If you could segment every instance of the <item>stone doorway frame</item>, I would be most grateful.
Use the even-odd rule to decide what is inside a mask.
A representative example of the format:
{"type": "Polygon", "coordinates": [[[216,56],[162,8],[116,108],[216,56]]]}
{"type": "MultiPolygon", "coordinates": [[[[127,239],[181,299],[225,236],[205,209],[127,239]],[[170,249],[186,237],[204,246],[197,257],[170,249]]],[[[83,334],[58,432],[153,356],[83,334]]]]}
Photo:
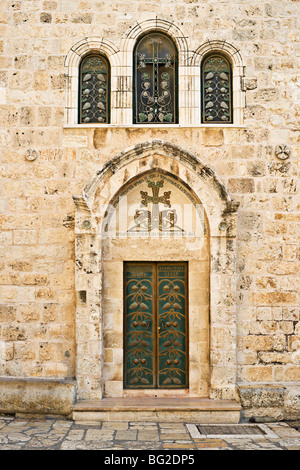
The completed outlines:
{"type": "MultiPolygon", "coordinates": [[[[103,397],[154,396],[168,396],[208,397],[210,384],[209,349],[209,316],[210,232],[204,208],[194,192],[177,176],[159,168],[155,162],[155,167],[131,179],[123,185],[112,200],[104,226],[106,231],[102,240],[102,265],[103,279],[102,302],[103,342],[103,397]],[[120,289],[124,282],[124,261],[137,262],[153,262],[168,263],[188,262],[188,322],[191,326],[188,344],[189,363],[188,368],[188,387],[176,390],[169,387],[154,389],[133,390],[125,387],[123,382],[125,370],[124,357],[124,287],[120,289]],[[159,192],[170,204],[170,210],[175,209],[179,224],[174,234],[167,229],[165,234],[157,235],[158,226],[147,226],[149,237],[144,235],[145,226],[143,225],[141,237],[135,232],[132,208],[142,198],[140,189],[149,190],[148,180],[164,182],[162,188],[168,186],[167,197],[161,188],[159,192]],[[133,237],[124,237],[126,225],[131,227],[133,237]],[[121,210],[129,210],[125,219],[119,211],[121,202],[121,210]],[[121,236],[117,235],[119,222],[121,222],[121,236]],[[126,209],[122,203],[124,195],[126,199],[126,209]],[[186,235],[180,234],[180,228],[184,228],[186,235]],[[184,213],[187,206],[189,213],[184,213]],[[123,224],[127,218],[127,225],[123,224]]],[[[148,221],[152,220],[153,205],[148,221]]],[[[165,214],[164,223],[169,223],[165,214]]],[[[161,201],[161,209],[166,206],[161,201]]],[[[162,168],[168,166],[162,162],[162,168]]]]}
{"type": "Polygon", "coordinates": [[[119,189],[131,179],[155,168],[166,170],[189,186],[203,204],[209,224],[210,234],[210,389],[210,399],[237,399],[236,380],[236,290],[235,284],[236,254],[236,220],[239,203],[234,202],[228,194],[223,184],[211,168],[205,165],[192,153],[168,142],[156,140],[134,146],[119,154],[106,164],[88,183],[80,196],[72,196],[76,206],[75,217],[75,256],[76,260],[75,287],[77,294],[76,323],[76,375],[78,400],[100,400],[103,396],[102,369],[103,365],[103,338],[102,311],[103,275],[101,254],[102,250],[101,232],[103,220],[106,214],[106,208],[119,189]]]}

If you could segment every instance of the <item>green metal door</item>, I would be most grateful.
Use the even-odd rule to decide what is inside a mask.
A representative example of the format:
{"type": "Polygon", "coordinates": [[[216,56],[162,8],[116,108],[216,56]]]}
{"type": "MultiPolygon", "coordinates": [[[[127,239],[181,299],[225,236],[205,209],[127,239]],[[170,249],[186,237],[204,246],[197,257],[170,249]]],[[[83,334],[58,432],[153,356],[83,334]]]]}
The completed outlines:
{"type": "Polygon", "coordinates": [[[187,295],[187,263],[144,263],[125,263],[124,276],[124,291],[125,295],[124,304],[125,309],[124,322],[124,382],[125,388],[188,388],[188,321],[187,314],[188,310],[187,295]]]}
{"type": "Polygon", "coordinates": [[[187,282],[187,274],[186,263],[166,263],[164,264],[158,263],[157,268],[157,286],[158,298],[157,302],[158,320],[158,387],[187,387],[187,282]]]}

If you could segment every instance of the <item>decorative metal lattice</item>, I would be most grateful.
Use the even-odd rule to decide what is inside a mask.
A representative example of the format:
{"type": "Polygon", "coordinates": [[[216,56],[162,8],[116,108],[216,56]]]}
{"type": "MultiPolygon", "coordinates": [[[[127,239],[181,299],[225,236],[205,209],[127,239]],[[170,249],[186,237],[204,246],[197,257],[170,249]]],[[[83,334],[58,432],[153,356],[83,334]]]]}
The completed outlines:
{"type": "Polygon", "coordinates": [[[125,281],[124,288],[125,294],[124,305],[125,309],[124,354],[124,380],[125,388],[186,388],[188,384],[188,305],[187,264],[183,262],[173,263],[159,263],[155,262],[137,263],[125,263],[125,281]]]}
{"type": "Polygon", "coordinates": [[[176,49],[172,41],[164,35],[160,34],[150,34],[140,40],[135,51],[135,106],[134,123],[161,123],[165,124],[177,122],[176,98],[177,62],[177,56],[176,49]]]}
{"type": "Polygon", "coordinates": [[[101,56],[95,55],[86,57],[81,63],[80,72],[79,108],[79,123],[109,123],[109,65],[106,59],[101,56]]]}
{"type": "Polygon", "coordinates": [[[213,55],[205,59],[202,68],[202,121],[205,123],[213,122],[230,123],[232,122],[232,104],[231,67],[229,62],[225,57],[218,55],[213,55]]]}

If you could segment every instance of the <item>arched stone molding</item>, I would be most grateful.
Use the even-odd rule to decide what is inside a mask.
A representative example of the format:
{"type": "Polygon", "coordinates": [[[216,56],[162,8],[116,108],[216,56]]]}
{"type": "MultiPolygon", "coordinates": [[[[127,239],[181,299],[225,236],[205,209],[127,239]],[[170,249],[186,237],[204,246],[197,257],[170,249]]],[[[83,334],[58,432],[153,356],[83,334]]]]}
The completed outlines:
{"type": "MultiPolygon", "coordinates": [[[[66,95],[65,118],[65,125],[74,125],[78,124],[78,99],[79,77],[79,69],[81,60],[88,54],[96,52],[105,56],[109,60],[111,71],[111,76],[117,76],[116,70],[120,65],[118,51],[117,47],[111,42],[105,39],[95,38],[84,38],[72,46],[65,59],[65,66],[67,70],[66,75],[66,95]]],[[[111,80],[111,93],[113,97],[116,93],[117,89],[117,84],[111,80]]],[[[113,100],[111,104],[112,110],[112,115],[115,107],[113,100]]]]}
{"type": "MultiPolygon", "coordinates": [[[[151,32],[163,32],[172,38],[177,48],[179,57],[179,65],[185,65],[187,61],[188,47],[187,39],[183,32],[172,22],[155,17],[155,18],[146,20],[141,22],[137,22],[127,31],[122,39],[120,49],[121,52],[127,52],[132,53],[137,40],[141,36],[151,32]]],[[[128,65],[132,63],[132,58],[129,54],[128,61],[128,65]]]]}
{"type": "Polygon", "coordinates": [[[85,188],[81,196],[74,198],[76,206],[76,287],[78,300],[76,318],[77,369],[78,399],[101,399],[103,392],[103,334],[102,298],[103,294],[102,225],[108,206],[113,198],[124,184],[148,171],[155,169],[162,169],[191,188],[203,205],[209,226],[210,236],[210,376],[209,398],[236,399],[236,356],[235,277],[235,234],[237,205],[228,195],[222,183],[212,170],[203,164],[195,155],[167,142],[151,141],[131,148],[119,154],[99,171],[85,188]]]}
{"type": "MultiPolygon", "coordinates": [[[[232,65],[232,76],[233,122],[234,125],[242,125],[244,120],[245,98],[245,93],[243,89],[244,73],[244,66],[240,50],[226,41],[214,40],[208,40],[196,49],[196,51],[190,56],[190,64],[192,69],[198,77],[199,85],[201,81],[201,65],[204,58],[209,54],[215,52],[220,53],[226,56],[232,65]]],[[[201,88],[198,93],[201,103],[201,88]]]]}
{"type": "Polygon", "coordinates": [[[220,235],[219,225],[223,220],[223,214],[231,212],[232,208],[235,204],[227,192],[225,186],[213,170],[203,163],[192,153],[178,146],[162,140],[152,140],[152,141],[139,144],[131,147],[120,153],[104,166],[85,187],[82,196],[91,211],[94,203],[96,189],[111,175],[127,166],[129,162],[133,162],[137,161],[140,165],[140,159],[150,155],[157,154],[171,158],[176,162],[183,162],[185,167],[189,168],[194,175],[193,179],[197,178],[202,180],[203,185],[201,185],[199,198],[204,205],[207,212],[211,216],[210,227],[212,235],[220,235]],[[212,194],[205,193],[205,188],[209,188],[209,192],[214,190],[212,194]]]}
{"type": "MultiPolygon", "coordinates": [[[[128,80],[132,80],[132,72],[133,54],[134,48],[139,38],[147,33],[156,32],[162,32],[169,36],[174,42],[177,48],[178,54],[178,97],[179,119],[180,125],[190,125],[199,123],[199,117],[196,109],[200,102],[198,96],[192,92],[191,87],[194,83],[191,75],[191,71],[188,65],[189,51],[187,36],[180,29],[177,25],[172,22],[157,17],[147,20],[135,23],[124,36],[121,41],[120,50],[121,54],[124,59],[123,65],[130,73],[128,80]]],[[[132,110],[130,116],[130,121],[132,124],[132,110]]],[[[132,101],[131,103],[131,111],[132,109],[132,101]]]]}
{"type": "Polygon", "coordinates": [[[203,58],[205,55],[211,52],[220,52],[225,54],[231,61],[233,65],[239,67],[243,67],[243,62],[240,50],[231,44],[224,40],[220,41],[221,40],[208,40],[197,48],[191,58],[191,66],[200,66],[203,58]]]}

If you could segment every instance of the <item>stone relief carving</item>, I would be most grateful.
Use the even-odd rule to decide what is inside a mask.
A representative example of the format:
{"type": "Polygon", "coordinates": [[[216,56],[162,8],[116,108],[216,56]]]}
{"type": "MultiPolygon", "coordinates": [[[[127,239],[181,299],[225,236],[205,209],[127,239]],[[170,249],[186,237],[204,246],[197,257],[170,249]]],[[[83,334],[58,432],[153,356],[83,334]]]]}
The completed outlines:
{"type": "Polygon", "coordinates": [[[38,151],[32,149],[28,149],[25,155],[25,159],[28,161],[34,161],[38,156],[38,151]]]}
{"type": "Polygon", "coordinates": [[[280,144],[275,147],[275,153],[276,157],[282,160],[285,160],[289,158],[291,153],[291,152],[290,148],[286,145],[284,144],[280,144]]]}
{"type": "Polygon", "coordinates": [[[92,225],[90,221],[88,220],[84,220],[82,223],[82,228],[85,229],[90,229],[92,225]]]}

